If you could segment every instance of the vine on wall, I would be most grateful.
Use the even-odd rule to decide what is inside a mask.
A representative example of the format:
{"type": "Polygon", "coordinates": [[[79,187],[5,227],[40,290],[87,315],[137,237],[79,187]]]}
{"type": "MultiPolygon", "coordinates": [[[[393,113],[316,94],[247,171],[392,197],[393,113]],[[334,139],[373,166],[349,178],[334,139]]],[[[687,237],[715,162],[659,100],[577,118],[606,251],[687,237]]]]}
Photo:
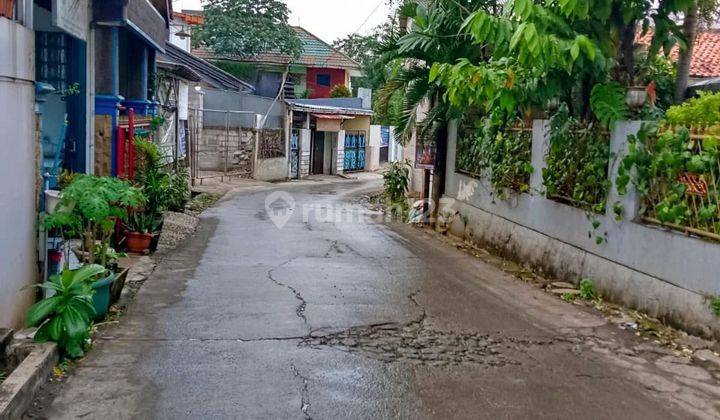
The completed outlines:
{"type": "Polygon", "coordinates": [[[549,149],[546,159],[546,167],[543,171],[543,179],[547,197],[559,201],[602,215],[605,211],[607,196],[611,183],[608,177],[608,171],[610,155],[609,148],[609,134],[600,127],[594,124],[583,125],[569,116],[567,107],[563,106],[551,120],[549,149]]]}
{"type": "Polygon", "coordinates": [[[489,119],[485,119],[480,127],[466,127],[458,140],[458,145],[456,165],[458,170],[476,177],[488,177],[497,195],[502,199],[506,198],[508,192],[528,192],[530,179],[533,169],[531,164],[532,130],[520,124],[504,129],[490,123],[489,119]]]}

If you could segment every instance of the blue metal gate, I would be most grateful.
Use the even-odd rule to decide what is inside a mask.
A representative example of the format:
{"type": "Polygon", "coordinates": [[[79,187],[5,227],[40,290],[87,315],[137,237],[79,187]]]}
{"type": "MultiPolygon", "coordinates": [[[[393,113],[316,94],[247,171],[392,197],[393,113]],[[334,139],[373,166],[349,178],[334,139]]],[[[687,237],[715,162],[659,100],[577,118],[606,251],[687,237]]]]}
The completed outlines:
{"type": "Polygon", "coordinates": [[[291,175],[291,179],[300,179],[300,163],[299,165],[300,157],[299,142],[300,132],[296,129],[291,130],[290,147],[291,151],[290,155],[291,175]]]}
{"type": "Polygon", "coordinates": [[[359,171],[365,169],[366,141],[366,133],[363,131],[347,131],[345,138],[344,163],[344,171],[359,171]]]}

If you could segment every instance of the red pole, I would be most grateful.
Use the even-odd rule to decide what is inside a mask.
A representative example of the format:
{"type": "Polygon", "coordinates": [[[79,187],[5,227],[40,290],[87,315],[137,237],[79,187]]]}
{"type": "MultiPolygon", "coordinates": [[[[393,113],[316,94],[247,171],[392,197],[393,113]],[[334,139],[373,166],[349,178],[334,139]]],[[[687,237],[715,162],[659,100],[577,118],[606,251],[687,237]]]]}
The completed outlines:
{"type": "Polygon", "coordinates": [[[124,160],[125,152],[125,132],[121,125],[118,125],[117,140],[117,177],[122,178],[125,172],[124,169],[125,158],[124,160]]]}
{"type": "Polygon", "coordinates": [[[128,177],[130,180],[134,180],[134,171],[135,159],[134,140],[135,135],[134,118],[134,109],[130,108],[128,112],[129,125],[128,152],[128,177]]]}

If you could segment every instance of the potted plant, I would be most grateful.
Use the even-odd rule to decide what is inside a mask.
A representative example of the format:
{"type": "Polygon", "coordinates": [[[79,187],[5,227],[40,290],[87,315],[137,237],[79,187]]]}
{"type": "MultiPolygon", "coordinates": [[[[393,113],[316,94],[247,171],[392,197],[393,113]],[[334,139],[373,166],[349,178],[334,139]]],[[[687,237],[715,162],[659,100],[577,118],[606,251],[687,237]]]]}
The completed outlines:
{"type": "Polygon", "coordinates": [[[135,212],[126,220],[126,246],[129,252],[138,253],[145,253],[149,251],[153,238],[158,230],[162,220],[158,215],[146,212],[135,212]]]}
{"type": "MultiPolygon", "coordinates": [[[[81,239],[79,248],[76,253],[81,261],[91,265],[98,263],[106,269],[102,274],[98,274],[91,286],[95,291],[93,298],[97,316],[101,317],[108,313],[111,287],[118,274],[113,269],[108,269],[108,265],[112,266],[113,253],[109,252],[111,239],[117,220],[127,218],[127,208],[139,207],[144,200],[140,190],[119,179],[86,175],[78,175],[63,191],[61,205],[54,213],[47,215],[44,222],[48,229],[59,229],[64,237],[76,237],[81,239]],[[68,205],[74,203],[73,207],[68,205]]],[[[67,259],[65,268],[69,269],[67,259]]]]}

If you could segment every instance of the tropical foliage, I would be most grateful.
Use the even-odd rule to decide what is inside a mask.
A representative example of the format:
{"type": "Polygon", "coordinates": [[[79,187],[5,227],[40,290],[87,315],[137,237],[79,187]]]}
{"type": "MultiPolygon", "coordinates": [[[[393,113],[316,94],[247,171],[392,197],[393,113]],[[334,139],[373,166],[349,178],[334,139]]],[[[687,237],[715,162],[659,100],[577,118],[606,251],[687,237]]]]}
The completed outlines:
{"type": "Polygon", "coordinates": [[[644,201],[641,211],[642,215],[661,223],[713,234],[720,235],[720,139],[715,135],[694,136],[686,126],[675,130],[663,129],[657,124],[645,124],[637,135],[629,137],[630,151],[624,158],[618,172],[617,185],[619,193],[624,194],[631,182],[644,201]]]}
{"type": "Polygon", "coordinates": [[[55,341],[69,357],[83,357],[85,345],[90,340],[90,327],[95,313],[92,301],[93,291],[91,285],[96,277],[106,272],[105,267],[98,265],[87,265],[77,270],[64,270],[61,274],[51,277],[49,281],[37,286],[53,293],[53,295],[38,302],[29,309],[27,323],[31,327],[40,326],[35,335],[35,340],[39,342],[55,341]]]}
{"type": "Polygon", "coordinates": [[[284,2],[277,0],[205,0],[203,6],[205,24],[197,28],[193,37],[193,42],[197,45],[203,45],[209,48],[219,55],[239,56],[246,57],[269,51],[278,51],[296,58],[303,51],[302,42],[288,23],[290,12],[288,7],[284,2]]]}

